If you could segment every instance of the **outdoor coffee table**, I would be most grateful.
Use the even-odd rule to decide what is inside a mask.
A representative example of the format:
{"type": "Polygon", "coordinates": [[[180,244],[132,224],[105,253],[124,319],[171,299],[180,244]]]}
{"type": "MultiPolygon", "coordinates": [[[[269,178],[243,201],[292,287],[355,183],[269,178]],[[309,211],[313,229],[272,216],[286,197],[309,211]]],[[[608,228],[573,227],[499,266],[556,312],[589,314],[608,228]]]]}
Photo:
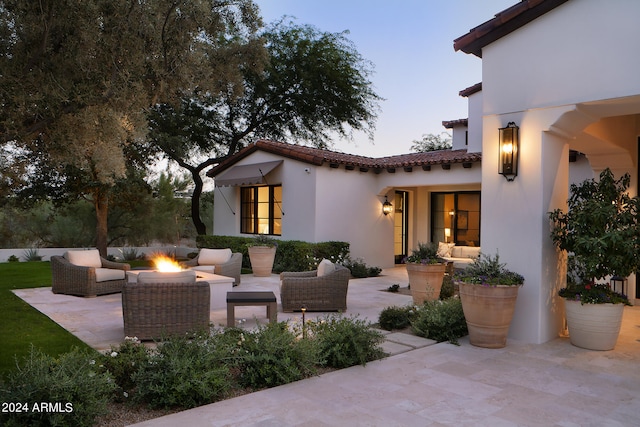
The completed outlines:
{"type": "Polygon", "coordinates": [[[275,294],[270,291],[262,291],[242,292],[232,291],[227,293],[227,326],[231,327],[235,325],[235,306],[266,306],[266,315],[270,322],[277,322],[277,304],[275,294]]]}

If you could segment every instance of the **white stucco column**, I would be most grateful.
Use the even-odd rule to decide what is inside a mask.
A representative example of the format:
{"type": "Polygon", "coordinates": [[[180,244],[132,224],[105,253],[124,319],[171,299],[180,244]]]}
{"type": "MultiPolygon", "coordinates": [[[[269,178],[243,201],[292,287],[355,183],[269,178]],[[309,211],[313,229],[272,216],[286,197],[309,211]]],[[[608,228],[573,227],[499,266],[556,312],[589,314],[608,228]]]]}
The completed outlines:
{"type": "Polygon", "coordinates": [[[568,193],[568,140],[562,136],[548,131],[550,125],[562,113],[561,109],[537,110],[513,114],[486,116],[483,121],[482,206],[482,252],[489,255],[499,253],[501,262],[507,263],[507,268],[523,275],[526,281],[519,293],[514,317],[510,330],[509,338],[532,343],[542,343],[557,337],[562,328],[562,305],[556,293],[566,275],[563,263],[559,258],[549,236],[550,230],[547,212],[565,205],[568,193]],[[520,143],[518,176],[510,183],[498,173],[498,129],[512,121],[520,127],[520,143]]]}

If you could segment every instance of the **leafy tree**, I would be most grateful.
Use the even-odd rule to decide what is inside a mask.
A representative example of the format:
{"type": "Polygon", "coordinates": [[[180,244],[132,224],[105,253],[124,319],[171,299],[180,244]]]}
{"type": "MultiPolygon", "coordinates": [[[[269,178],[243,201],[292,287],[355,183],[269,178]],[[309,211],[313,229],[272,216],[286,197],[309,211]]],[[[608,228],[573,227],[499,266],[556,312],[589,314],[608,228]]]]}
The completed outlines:
{"type": "Polygon", "coordinates": [[[148,127],[146,117],[148,109],[158,103],[171,104],[196,92],[215,94],[230,87],[241,88],[241,71],[262,67],[264,45],[255,35],[261,23],[252,0],[166,0],[144,1],[114,0],[14,0],[0,2],[0,144],[16,142],[39,160],[54,192],[62,183],[66,189],[58,194],[70,197],[71,190],[92,200],[96,215],[96,245],[104,256],[107,245],[107,214],[113,188],[127,173],[127,149],[144,136],[148,127]]]}
{"type": "Polygon", "coordinates": [[[195,184],[192,201],[192,219],[199,234],[206,234],[206,227],[200,218],[199,207],[203,185],[200,172],[232,155],[256,138],[269,138],[284,141],[308,142],[317,147],[328,147],[335,135],[350,138],[353,131],[364,131],[372,136],[380,97],[374,92],[370,80],[371,64],[363,59],[344,33],[323,32],[311,26],[279,22],[268,27],[262,35],[269,55],[269,61],[263,70],[243,69],[243,80],[240,87],[229,85],[228,90],[195,98],[186,98],[178,109],[171,105],[158,106],[151,114],[152,129],[150,136],[153,142],[168,157],[190,172],[195,184]]]}
{"type": "Polygon", "coordinates": [[[452,147],[451,137],[448,134],[444,133],[446,136],[431,134],[424,134],[421,140],[414,140],[410,151],[417,152],[427,152],[440,150],[447,149],[451,149],[452,147]]]}

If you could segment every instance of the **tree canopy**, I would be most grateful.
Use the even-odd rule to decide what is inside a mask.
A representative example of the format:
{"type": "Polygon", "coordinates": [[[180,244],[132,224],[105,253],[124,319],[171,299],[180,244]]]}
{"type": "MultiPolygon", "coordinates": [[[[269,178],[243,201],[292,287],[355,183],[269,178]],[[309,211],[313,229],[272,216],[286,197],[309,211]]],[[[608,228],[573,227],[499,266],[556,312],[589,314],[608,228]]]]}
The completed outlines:
{"type": "Polygon", "coordinates": [[[349,138],[353,131],[363,131],[372,136],[377,116],[379,97],[374,91],[370,79],[372,65],[361,56],[346,36],[347,32],[339,33],[323,32],[312,26],[280,21],[269,26],[262,34],[269,59],[263,69],[244,68],[241,87],[231,85],[216,94],[208,93],[201,97],[185,99],[179,108],[169,105],[158,106],[151,115],[151,140],[167,156],[192,173],[195,185],[192,207],[192,217],[199,234],[205,234],[205,227],[197,213],[199,193],[203,187],[200,172],[232,155],[257,138],[269,138],[287,142],[306,143],[323,148],[331,145],[336,136],[349,138]]]}
{"type": "Polygon", "coordinates": [[[221,90],[227,95],[239,95],[245,71],[253,69],[260,71],[265,57],[263,43],[256,34],[261,25],[257,7],[249,0],[166,0],[144,1],[114,0],[8,0],[0,3],[0,132],[2,144],[16,143],[65,181],[70,178],[86,183],[76,192],[93,200],[97,218],[97,246],[102,253],[106,252],[109,191],[127,172],[127,146],[146,134],[148,109],[159,103],[174,105],[181,99],[203,92],[215,97],[221,90]]]}
{"type": "Polygon", "coordinates": [[[431,134],[424,134],[421,140],[414,140],[410,151],[417,152],[425,152],[441,150],[446,149],[452,149],[452,144],[451,137],[445,133],[446,136],[431,134]]]}

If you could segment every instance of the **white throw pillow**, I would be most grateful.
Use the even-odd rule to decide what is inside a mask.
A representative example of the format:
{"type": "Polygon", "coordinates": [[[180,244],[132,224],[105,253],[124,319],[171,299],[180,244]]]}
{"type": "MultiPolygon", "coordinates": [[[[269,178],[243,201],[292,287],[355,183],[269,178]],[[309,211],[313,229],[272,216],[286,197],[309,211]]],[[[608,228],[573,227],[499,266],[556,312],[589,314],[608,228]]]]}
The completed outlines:
{"type": "Polygon", "coordinates": [[[167,283],[185,283],[183,284],[195,283],[196,279],[196,271],[186,270],[185,271],[175,272],[139,272],[137,280],[138,284],[167,283]]]}
{"type": "Polygon", "coordinates": [[[455,245],[455,243],[449,243],[439,242],[438,246],[437,255],[439,257],[451,257],[451,253],[452,249],[455,245]]]}
{"type": "Polygon", "coordinates": [[[317,270],[317,276],[320,277],[331,273],[335,271],[335,265],[330,261],[326,259],[322,259],[322,260],[319,264],[317,270]]]}
{"type": "Polygon", "coordinates": [[[204,248],[200,250],[198,258],[198,265],[211,265],[222,264],[227,263],[230,259],[232,255],[231,249],[210,249],[204,248]]]}
{"type": "Polygon", "coordinates": [[[77,250],[67,251],[65,254],[65,258],[72,264],[79,266],[100,268],[102,265],[99,252],[96,248],[91,250],[77,250]]]}

